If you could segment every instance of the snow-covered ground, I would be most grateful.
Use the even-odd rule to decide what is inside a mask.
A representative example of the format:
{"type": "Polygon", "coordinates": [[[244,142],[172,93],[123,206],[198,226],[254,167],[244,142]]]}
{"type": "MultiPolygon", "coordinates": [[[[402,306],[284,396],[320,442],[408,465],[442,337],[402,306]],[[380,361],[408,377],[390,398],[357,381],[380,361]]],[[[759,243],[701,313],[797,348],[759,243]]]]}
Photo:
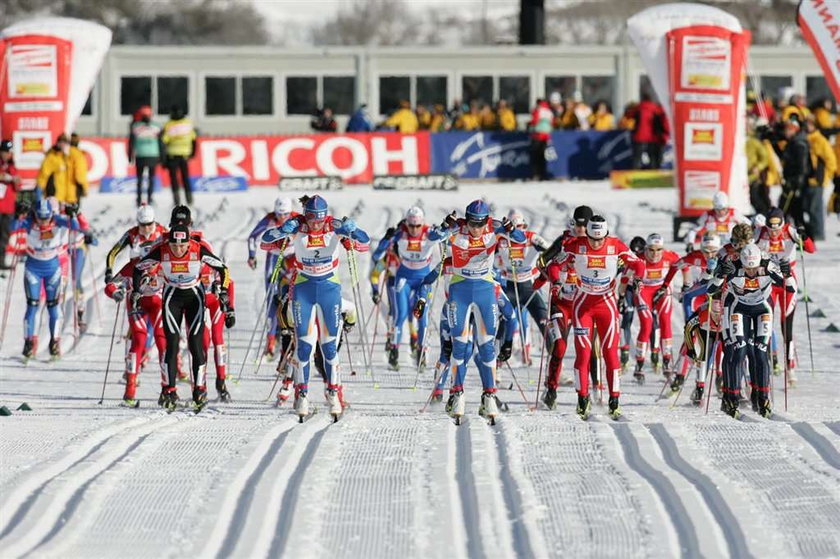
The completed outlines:
{"type": "MultiPolygon", "coordinates": [[[[15,413],[0,419],[0,554],[4,557],[523,557],[604,557],[683,556],[840,557],[840,415],[838,411],[840,334],[825,331],[831,322],[840,326],[838,221],[829,219],[829,240],[807,259],[807,285],[811,299],[811,320],[815,372],[811,374],[804,303],[797,312],[798,386],[790,391],[788,411],[784,411],[782,383],[774,378],[776,420],[735,421],[720,413],[714,401],[708,415],[689,404],[686,391],[673,409],[670,400],[654,401],[662,385],[652,374],[644,387],[624,381],[622,403],[628,422],[612,423],[598,404],[588,423],[575,417],[573,388],[562,388],[557,411],[530,411],[518,391],[501,391],[511,408],[493,428],[476,415],[480,390],[474,367],[468,374],[468,422],[457,428],[439,407],[420,414],[432,382],[431,368],[422,375],[417,390],[407,355],[401,373],[386,370],[380,324],[372,376],[365,373],[357,333],[351,335],[354,377],[341,352],[349,411],[336,425],[323,412],[300,426],[288,408],[277,409],[266,401],[276,364],[246,361],[240,384],[230,383],[234,403],[212,405],[199,415],[181,411],[168,415],[157,408],[157,373],[150,367],[143,373],[139,410],[120,409],[123,339],[115,345],[104,405],[98,405],[116,306],[88,285],[86,306],[92,319],[88,333],[75,341],[69,319],[62,340],[64,356],[57,363],[48,362],[45,329],[37,358],[24,367],[17,357],[22,347],[21,323],[25,306],[19,273],[13,287],[9,323],[0,356],[0,402],[15,413]],[[26,401],[33,411],[13,411],[26,401]]],[[[353,214],[375,239],[412,203],[422,203],[431,222],[481,195],[496,204],[497,215],[519,206],[535,229],[551,237],[560,232],[572,207],[585,202],[606,213],[621,237],[660,231],[669,236],[674,193],[667,190],[612,191],[603,183],[461,185],[457,193],[381,192],[362,187],[326,194],[336,215],[353,214]]],[[[230,264],[237,287],[238,324],[230,333],[232,377],[239,373],[263,297],[261,272],[246,268],[246,235],[259,215],[271,208],[276,190],[257,189],[241,194],[199,196],[196,222],[230,264]]],[[[133,221],[132,196],[93,196],[84,207],[101,235],[91,260],[97,288],[101,289],[105,251],[133,221]]],[[[530,369],[513,358],[514,370],[531,405],[536,397],[539,358],[530,369]]],[[[346,297],[351,298],[346,267],[341,265],[346,297]]],[[[158,209],[161,222],[168,220],[169,204],[158,209]]],[[[502,385],[509,386],[510,372],[502,370],[502,385]]],[[[0,280],[0,295],[5,296],[7,280],[0,280]]],[[[571,370],[572,349],[563,368],[571,370]]]]}

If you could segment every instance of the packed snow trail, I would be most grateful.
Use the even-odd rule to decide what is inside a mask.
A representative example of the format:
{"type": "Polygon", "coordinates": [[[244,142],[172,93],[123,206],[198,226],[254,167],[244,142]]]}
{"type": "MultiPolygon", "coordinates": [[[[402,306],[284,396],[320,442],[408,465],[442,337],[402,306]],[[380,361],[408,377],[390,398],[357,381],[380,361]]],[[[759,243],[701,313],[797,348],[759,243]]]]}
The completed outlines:
{"type": "MultiPolygon", "coordinates": [[[[103,406],[98,406],[115,308],[100,292],[98,314],[91,289],[101,289],[105,251],[133,221],[133,196],[101,195],[86,201],[84,209],[101,237],[85,272],[88,332],[75,340],[70,319],[65,321],[61,361],[48,363],[43,325],[38,356],[25,367],[19,359],[24,299],[15,285],[6,337],[0,356],[0,402],[14,413],[0,419],[0,545],[3,557],[275,557],[429,557],[698,556],[838,557],[840,550],[840,418],[837,412],[840,338],[828,325],[840,325],[836,263],[840,258],[837,220],[828,220],[828,237],[806,261],[815,365],[811,375],[804,303],[796,311],[797,387],[790,390],[788,412],[784,411],[781,377],[773,377],[776,421],[764,420],[747,411],[747,421],[735,421],[718,411],[715,398],[708,415],[689,404],[686,392],[672,410],[670,398],[655,402],[662,381],[650,371],[644,387],[622,378],[622,405],[627,421],[611,422],[603,405],[594,404],[590,422],[575,417],[573,388],[561,387],[556,411],[528,411],[536,397],[539,351],[531,368],[522,367],[516,350],[511,362],[529,403],[515,390],[499,392],[510,407],[493,428],[477,415],[481,383],[473,366],[466,377],[467,417],[457,428],[438,404],[420,414],[434,376],[429,366],[413,391],[415,369],[403,355],[400,373],[387,369],[380,322],[372,371],[365,371],[358,331],[348,337],[356,376],[351,376],[343,347],[339,355],[349,409],[337,424],[331,423],[315,380],[310,396],[321,411],[301,426],[287,404],[278,410],[267,398],[277,361],[264,361],[257,372],[259,331],[239,384],[229,382],[233,403],[212,402],[204,411],[164,413],[156,405],[159,388],[155,349],[141,378],[139,410],[119,408],[125,341],[118,335],[103,406]],[[34,411],[15,411],[25,401],[34,411]]],[[[366,186],[325,194],[335,216],[353,215],[375,240],[414,202],[424,205],[429,223],[484,194],[499,216],[517,204],[535,229],[551,240],[561,232],[573,207],[584,202],[607,215],[614,232],[624,239],[657,231],[669,237],[673,193],[666,190],[611,191],[605,183],[463,185],[457,193],[373,192],[366,186]]],[[[248,270],[245,238],[256,219],[272,207],[276,190],[256,188],[244,194],[197,195],[196,223],[231,267],[237,295],[237,326],[229,332],[231,378],[239,371],[264,296],[262,270],[248,270]]],[[[437,296],[432,313],[430,364],[438,354],[437,324],[442,296],[437,296]]],[[[370,257],[361,254],[363,313],[371,310],[366,278],[370,257]]],[[[345,261],[341,268],[345,298],[352,299],[345,261]]],[[[673,315],[677,347],[681,334],[681,310],[673,315]]],[[[511,384],[510,372],[500,369],[500,387],[511,384]]],[[[574,350],[569,348],[563,372],[571,372],[574,350]]],[[[158,208],[158,221],[168,222],[169,206],[158,208]]],[[[181,384],[181,398],[188,396],[189,385],[181,384]]],[[[216,378],[211,358],[207,377],[216,378]]]]}

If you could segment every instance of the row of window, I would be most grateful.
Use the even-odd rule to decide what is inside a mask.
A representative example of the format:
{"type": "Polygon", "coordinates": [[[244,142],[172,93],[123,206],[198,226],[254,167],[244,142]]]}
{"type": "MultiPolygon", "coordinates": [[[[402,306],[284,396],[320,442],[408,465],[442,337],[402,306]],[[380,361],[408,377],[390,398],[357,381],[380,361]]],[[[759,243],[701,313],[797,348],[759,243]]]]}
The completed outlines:
{"type": "MultiPolygon", "coordinates": [[[[275,114],[274,97],[274,76],[204,76],[204,116],[270,116],[275,114]]],[[[285,115],[309,115],[318,107],[331,107],[337,115],[351,114],[356,106],[356,76],[286,76],[285,81],[285,115]]],[[[150,105],[159,114],[168,114],[175,104],[189,113],[189,76],[122,76],[120,84],[120,115],[131,115],[139,106],[150,105]]],[[[408,100],[412,106],[441,104],[447,107],[449,96],[449,78],[444,75],[390,75],[379,77],[379,112],[385,115],[397,108],[401,100],[408,100]]],[[[499,99],[506,99],[516,113],[523,114],[531,110],[531,81],[528,75],[495,76],[491,75],[466,75],[461,77],[462,102],[491,103],[499,99]]],[[[557,90],[565,99],[579,90],[585,102],[592,104],[598,100],[612,101],[615,89],[615,76],[545,76],[541,94],[547,96],[557,90]]],[[[784,75],[763,75],[758,77],[758,87],[771,97],[775,97],[781,88],[791,86],[794,78],[784,75]]],[[[831,95],[825,77],[809,75],[806,79],[806,95],[810,101],[831,95]]],[[[646,76],[640,76],[639,94],[653,91],[646,76]]],[[[82,115],[92,115],[92,98],[88,97],[82,115]]]]}

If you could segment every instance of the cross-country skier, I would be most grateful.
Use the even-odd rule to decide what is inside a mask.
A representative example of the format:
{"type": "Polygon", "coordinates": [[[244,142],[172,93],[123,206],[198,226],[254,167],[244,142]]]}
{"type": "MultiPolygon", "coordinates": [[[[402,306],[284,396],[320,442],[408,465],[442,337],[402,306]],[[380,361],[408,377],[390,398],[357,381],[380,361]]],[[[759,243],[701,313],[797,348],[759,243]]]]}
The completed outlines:
{"type": "Polygon", "coordinates": [[[105,284],[111,283],[113,275],[113,269],[117,257],[123,249],[129,248],[129,259],[136,259],[145,255],[152,247],[156,243],[165,238],[168,231],[165,227],[155,221],[155,212],[152,206],[144,204],[137,208],[136,216],[137,224],[125,232],[109,251],[106,257],[105,284]]]}
{"type": "MultiPolygon", "coordinates": [[[[699,405],[703,398],[705,390],[705,374],[702,366],[705,361],[707,369],[717,362],[717,339],[721,330],[722,309],[719,295],[713,298],[707,298],[689,318],[684,326],[684,343],[687,359],[693,363],[697,372],[695,387],[690,396],[691,402],[695,405],[699,405]]],[[[671,391],[678,391],[684,383],[687,375],[687,369],[685,368],[675,378],[671,386],[671,391]]]]}
{"type": "Polygon", "coordinates": [[[479,412],[494,422],[499,409],[495,398],[495,374],[496,362],[495,337],[498,323],[496,286],[492,269],[494,254],[500,239],[506,237],[520,243],[526,240],[525,234],[506,218],[500,222],[491,218],[487,204],[481,200],[475,200],[467,206],[464,219],[457,219],[453,213],[448,216],[442,226],[450,235],[449,245],[452,258],[453,275],[449,291],[449,322],[453,343],[450,369],[454,378],[447,407],[458,423],[465,412],[463,385],[466,373],[471,317],[475,320],[475,341],[478,345],[478,366],[483,388],[479,412]]]}
{"type": "MultiPolygon", "coordinates": [[[[773,261],[779,264],[783,261],[788,261],[792,274],[787,278],[785,287],[773,286],[771,294],[771,304],[774,309],[777,305],[783,311],[779,313],[784,341],[783,358],[788,369],[788,382],[795,382],[794,370],[796,363],[794,357],[793,321],[797,300],[797,281],[796,266],[798,249],[811,254],[817,250],[811,238],[804,237],[804,228],[798,230],[785,221],[784,212],[778,208],[772,208],[768,213],[765,226],[760,228],[756,234],[756,244],[773,261]]],[[[778,364],[778,359],[774,353],[773,362],[778,364]]]]}
{"type": "Polygon", "coordinates": [[[729,241],[733,228],[740,223],[749,223],[748,219],[735,209],[730,207],[727,194],[719,190],[713,197],[713,209],[709,211],[698,220],[696,228],[689,231],[686,237],[686,253],[691,252],[695,247],[696,239],[702,239],[706,232],[716,232],[724,245],[729,241]]]}
{"type": "Polygon", "coordinates": [[[292,289],[292,301],[296,335],[298,366],[296,378],[294,409],[301,419],[309,415],[308,389],[312,356],[316,341],[320,340],[328,382],[326,394],[331,414],[336,420],[343,411],[338,392],[341,382],[338,365],[337,342],[341,320],[341,287],[337,272],[339,264],[339,248],[343,245],[349,250],[366,250],[370,238],[350,217],[339,221],[328,214],[328,204],[320,195],[303,198],[304,217],[289,219],[280,227],[267,230],[263,235],[260,247],[264,250],[271,250],[289,243],[294,247],[297,270],[292,289]]]}
{"type": "Polygon", "coordinates": [[[669,270],[680,259],[677,254],[664,248],[664,240],[660,234],[652,233],[646,240],[644,256],[645,270],[635,301],[640,325],[636,343],[636,364],[634,376],[638,382],[644,383],[643,369],[647,350],[650,345],[651,362],[654,367],[658,367],[660,350],[661,348],[663,372],[668,376],[671,371],[672,349],[673,341],[672,337],[671,314],[672,307],[669,287],[659,291],[669,270]],[[654,313],[658,319],[659,331],[659,340],[651,345],[650,341],[653,330],[654,313]]]}
{"type": "MultiPolygon", "coordinates": [[[[168,373],[165,359],[166,349],[166,337],[163,329],[161,292],[163,287],[163,281],[159,274],[160,266],[150,268],[143,272],[140,284],[140,298],[126,298],[127,293],[131,292],[135,265],[146,254],[148,247],[153,241],[148,241],[147,246],[138,247],[139,254],[124,265],[105,287],[105,294],[119,304],[125,299],[129,324],[130,346],[126,355],[124,378],[126,382],[122,405],[126,407],[136,407],[140,404],[136,398],[139,375],[146,356],[148,335],[151,330],[158,352],[162,394],[164,389],[168,384],[168,373]]],[[[141,206],[140,210],[150,206],[141,206]]]]}
{"type": "MultiPolygon", "coordinates": [[[[724,317],[723,321],[725,344],[729,347],[723,362],[724,388],[721,410],[735,418],[739,417],[740,386],[741,382],[740,368],[746,358],[748,362],[753,410],[768,418],[772,413],[769,396],[770,380],[768,349],[772,327],[772,311],[769,301],[772,285],[784,286],[790,273],[790,264],[783,260],[779,265],[762,257],[761,249],[753,243],[745,246],[741,251],[739,260],[725,259],[719,263],[709,290],[711,294],[723,289],[724,317]]],[[[788,285],[789,293],[794,290],[788,285]]]]}
{"type": "Polygon", "coordinates": [[[609,414],[615,420],[621,415],[619,400],[620,392],[619,383],[620,363],[618,353],[618,313],[615,290],[620,258],[638,279],[644,277],[645,268],[644,261],[635,256],[620,239],[608,235],[608,223],[601,215],[595,215],[587,222],[587,237],[576,238],[567,245],[565,255],[558,262],[561,266],[567,263],[573,265],[579,280],[579,287],[573,302],[576,356],[575,365],[577,376],[576,386],[578,394],[577,414],[584,419],[588,418],[591,410],[589,391],[590,354],[592,350],[592,327],[596,327],[600,336],[609,392],[609,414]]]}
{"type": "MultiPolygon", "coordinates": [[[[264,271],[264,280],[267,299],[266,320],[268,320],[268,328],[265,353],[268,358],[273,358],[275,354],[278,335],[277,328],[277,305],[280,298],[276,292],[277,286],[272,284],[272,278],[279,256],[291,254],[292,247],[288,246],[266,252],[264,271]]],[[[293,210],[292,200],[286,197],[275,199],[274,211],[263,216],[253,228],[248,237],[248,266],[255,271],[258,265],[256,252],[258,240],[264,232],[268,229],[282,226],[290,218],[301,215],[293,210]]]]}
{"type": "MultiPolygon", "coordinates": [[[[388,359],[390,367],[397,371],[399,367],[399,351],[404,325],[409,318],[417,300],[427,298],[429,286],[422,281],[428,275],[436,255],[435,247],[447,238],[444,233],[424,223],[425,215],[421,207],[413,206],[407,210],[403,219],[391,236],[387,233],[371,256],[375,262],[383,257],[389,249],[393,249],[399,260],[399,265],[394,279],[395,319],[392,330],[391,344],[388,359]]],[[[417,339],[412,344],[412,352],[416,364],[420,358],[420,349],[423,345],[427,324],[425,313],[418,320],[417,339]]]]}
{"type": "MultiPolygon", "coordinates": [[[[630,359],[630,346],[632,342],[632,326],[634,315],[636,314],[637,284],[626,283],[625,285],[624,296],[618,298],[618,307],[621,318],[621,335],[620,358],[622,369],[623,373],[630,359]]],[[[629,245],[630,250],[639,258],[643,258],[646,245],[645,239],[636,235],[631,241],[629,245]]]]}
{"type": "Polygon", "coordinates": [[[62,278],[59,257],[66,249],[69,231],[80,231],[76,218],[69,218],[55,214],[48,199],[41,199],[37,204],[33,215],[15,220],[12,228],[13,232],[25,233],[27,241],[26,250],[27,259],[24,268],[24,285],[27,307],[24,319],[24,344],[23,355],[25,360],[32,358],[37,350],[37,319],[40,308],[40,300],[42,288],[46,296],[46,304],[49,316],[49,331],[50,335],[49,352],[54,359],[60,356],[60,336],[63,314],[60,303],[62,278]]]}
{"type": "Polygon", "coordinates": [[[166,243],[159,244],[137,263],[133,275],[131,304],[134,308],[140,303],[143,272],[159,264],[164,281],[163,300],[164,329],[167,343],[165,359],[167,364],[168,382],[162,393],[162,406],[171,411],[176,407],[178,400],[176,387],[177,365],[181,327],[181,321],[185,318],[187,327],[187,342],[192,360],[193,400],[197,410],[202,409],[207,403],[206,380],[206,355],[203,344],[205,297],[204,291],[200,284],[202,264],[206,264],[218,272],[220,276],[219,301],[226,314],[226,323],[230,320],[229,328],[235,319],[228,292],[230,278],[228,269],[221,260],[197,240],[191,238],[189,228],[185,225],[175,225],[170,229],[166,243]]]}
{"type": "Polygon", "coordinates": [[[519,321],[521,337],[524,341],[523,354],[526,363],[530,363],[530,350],[528,321],[525,309],[536,322],[540,332],[544,331],[548,313],[545,302],[534,286],[534,280],[538,277],[540,272],[537,265],[540,254],[549,248],[547,241],[534,231],[527,229],[527,224],[522,213],[515,209],[511,209],[506,218],[524,233],[526,240],[521,243],[504,238],[500,239],[497,251],[499,267],[504,281],[503,286],[507,296],[522,315],[519,321]]]}

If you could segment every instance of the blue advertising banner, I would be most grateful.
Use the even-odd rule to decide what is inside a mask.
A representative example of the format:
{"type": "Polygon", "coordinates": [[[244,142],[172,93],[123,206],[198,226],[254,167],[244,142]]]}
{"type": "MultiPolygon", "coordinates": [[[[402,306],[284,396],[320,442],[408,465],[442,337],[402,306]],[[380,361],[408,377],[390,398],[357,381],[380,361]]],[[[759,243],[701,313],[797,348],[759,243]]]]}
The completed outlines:
{"type": "MultiPolygon", "coordinates": [[[[247,178],[240,176],[228,176],[200,177],[191,177],[192,192],[209,192],[214,193],[225,192],[246,191],[248,187],[247,178]]],[[[99,193],[136,193],[136,177],[103,177],[100,184],[99,193]]],[[[154,192],[160,192],[162,187],[161,182],[157,176],[154,179],[154,192]]],[[[144,182],[144,192],[146,187],[144,182]]]]}
{"type": "MultiPolygon", "coordinates": [[[[430,148],[432,162],[431,173],[450,173],[461,178],[475,178],[524,179],[531,176],[530,163],[530,138],[526,132],[445,132],[431,135],[430,148]]],[[[550,144],[546,153],[549,174],[557,178],[580,179],[606,179],[611,171],[630,169],[632,161],[632,148],[629,131],[560,131],[552,133],[550,144]]]]}

